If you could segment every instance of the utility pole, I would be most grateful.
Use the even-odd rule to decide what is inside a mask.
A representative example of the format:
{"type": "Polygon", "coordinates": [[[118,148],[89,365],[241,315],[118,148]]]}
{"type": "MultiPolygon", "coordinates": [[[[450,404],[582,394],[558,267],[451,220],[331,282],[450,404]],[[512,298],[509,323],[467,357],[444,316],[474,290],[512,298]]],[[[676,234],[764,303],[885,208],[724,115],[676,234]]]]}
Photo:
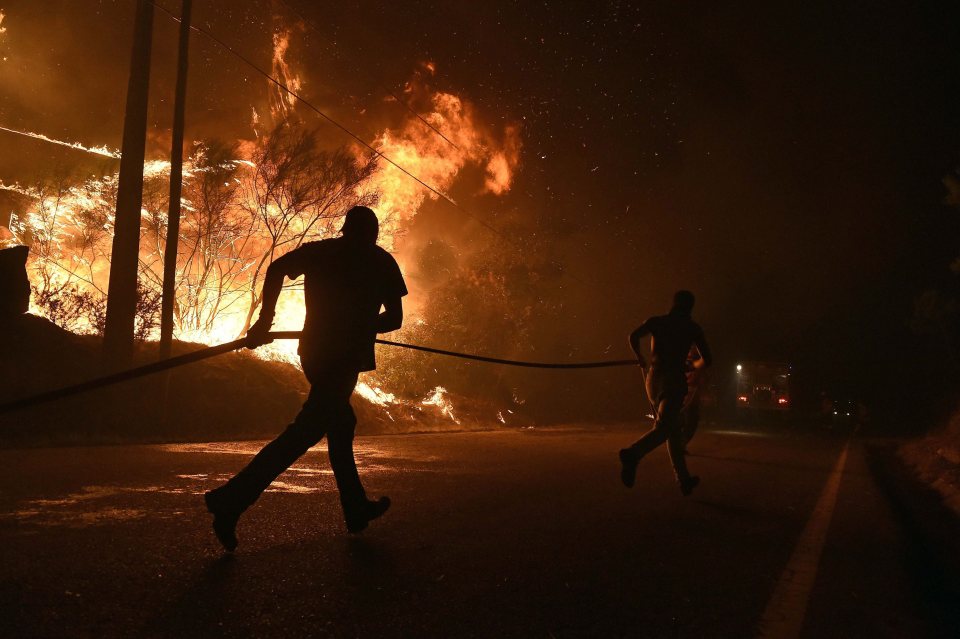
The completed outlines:
{"type": "Polygon", "coordinates": [[[137,0],[135,23],[128,88],[113,240],[103,347],[106,366],[113,371],[132,365],[138,277],[140,229],[150,67],[153,23],[153,3],[149,0],[137,0]]]}
{"type": "Polygon", "coordinates": [[[176,277],[178,250],[178,240],[181,208],[184,126],[192,0],[182,0],[182,6],[179,37],[179,48],[172,137],[170,183],[168,219],[164,258],[163,292],[162,297],[159,354],[160,360],[170,357],[173,327],[173,314],[176,291],[176,277]]]}

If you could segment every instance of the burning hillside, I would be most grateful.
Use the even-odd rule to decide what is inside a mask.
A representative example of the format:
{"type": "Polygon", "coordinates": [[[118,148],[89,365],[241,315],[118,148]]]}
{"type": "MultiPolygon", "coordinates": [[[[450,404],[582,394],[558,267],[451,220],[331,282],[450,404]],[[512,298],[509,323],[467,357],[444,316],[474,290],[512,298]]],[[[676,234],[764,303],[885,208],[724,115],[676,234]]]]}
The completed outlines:
{"type": "MultiPolygon", "coordinates": [[[[337,235],[345,210],[357,204],[373,206],[381,222],[380,244],[395,253],[405,273],[423,273],[423,255],[439,246],[432,240],[407,241],[411,225],[423,206],[462,183],[470,193],[498,196],[509,191],[519,161],[520,141],[518,126],[492,127],[467,99],[431,88],[427,79],[436,66],[427,62],[404,89],[404,99],[418,108],[371,140],[375,153],[359,144],[336,145],[325,130],[314,128],[292,94],[270,84],[266,111],[253,106],[252,138],[194,140],[185,165],[174,312],[175,338],[185,342],[220,343],[244,334],[257,315],[264,275],[271,261],[304,243],[337,235]]],[[[5,232],[5,244],[25,244],[31,248],[28,272],[33,292],[31,311],[74,333],[97,335],[103,333],[118,175],[114,172],[80,179],[67,173],[3,187],[19,196],[5,232]]],[[[156,158],[145,163],[136,336],[144,342],[157,339],[167,225],[169,162],[156,158]]],[[[387,388],[372,374],[357,387],[360,395],[389,414],[389,408],[435,409],[453,424],[460,422],[442,385],[393,370],[387,388]]],[[[273,72],[293,93],[309,90],[288,59],[291,41],[300,32],[280,25],[273,37],[273,72]]],[[[276,329],[300,329],[304,317],[302,285],[297,282],[287,284],[278,304],[276,329]]],[[[432,324],[431,288],[413,285],[407,332],[430,337],[432,324]]],[[[277,342],[256,351],[263,358],[296,363],[295,342],[277,342]]],[[[461,273],[460,286],[486,287],[489,283],[461,273]]],[[[107,149],[63,142],[72,148],[117,157],[107,149]]],[[[406,357],[391,352],[390,366],[403,368],[406,357]]],[[[47,141],[46,135],[16,131],[47,141]]]]}

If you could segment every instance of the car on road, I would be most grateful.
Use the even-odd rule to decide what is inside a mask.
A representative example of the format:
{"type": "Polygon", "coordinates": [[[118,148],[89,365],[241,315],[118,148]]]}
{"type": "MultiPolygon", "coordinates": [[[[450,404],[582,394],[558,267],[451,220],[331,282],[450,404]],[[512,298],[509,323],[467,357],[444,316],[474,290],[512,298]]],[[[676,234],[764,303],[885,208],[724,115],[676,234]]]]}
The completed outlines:
{"type": "Polygon", "coordinates": [[[829,417],[829,423],[832,427],[847,426],[855,424],[858,420],[859,408],[858,402],[854,399],[846,397],[833,400],[832,409],[832,413],[829,417]]]}

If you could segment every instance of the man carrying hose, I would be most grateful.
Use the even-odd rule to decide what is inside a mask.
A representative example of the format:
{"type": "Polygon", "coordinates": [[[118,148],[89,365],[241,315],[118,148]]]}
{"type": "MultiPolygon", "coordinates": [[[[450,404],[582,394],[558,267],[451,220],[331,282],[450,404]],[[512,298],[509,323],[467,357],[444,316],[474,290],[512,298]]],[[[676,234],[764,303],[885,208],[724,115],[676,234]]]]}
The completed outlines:
{"type": "Polygon", "coordinates": [[[401,328],[403,315],[401,299],[408,291],[395,259],[376,244],[380,225],[373,210],[359,206],[348,210],[341,237],[305,244],[274,261],[266,273],[260,317],[247,333],[247,347],[254,348],[272,341],[268,336],[284,278],[304,277],[306,316],[299,348],[303,371],[311,385],[309,396],[292,424],[254,457],[250,463],[226,484],[205,494],[207,509],[214,515],[213,528],[218,539],[229,552],[237,547],[235,528],[240,516],[274,480],[326,434],[330,461],[336,480],[348,532],[359,533],[391,506],[387,496],[375,501],[368,500],[358,474],[353,449],[356,419],[349,401],[360,372],[375,369],[374,347],[376,335],[401,328]]]}
{"type": "Polygon", "coordinates": [[[712,356],[701,328],[691,317],[695,297],[690,291],[680,290],[674,296],[673,307],[667,315],[652,317],[630,334],[629,342],[641,365],[646,366],[639,342],[646,335],[651,335],[651,363],[646,379],[646,390],[656,414],[654,428],[630,447],[620,450],[621,478],[626,487],[634,486],[637,466],[640,459],[666,441],[669,453],[682,494],[687,497],[699,482],[699,478],[690,474],[687,468],[684,449],[685,439],[680,426],[680,413],[687,391],[685,364],[691,347],[695,345],[700,352],[699,366],[704,367],[712,364],[712,356]]]}

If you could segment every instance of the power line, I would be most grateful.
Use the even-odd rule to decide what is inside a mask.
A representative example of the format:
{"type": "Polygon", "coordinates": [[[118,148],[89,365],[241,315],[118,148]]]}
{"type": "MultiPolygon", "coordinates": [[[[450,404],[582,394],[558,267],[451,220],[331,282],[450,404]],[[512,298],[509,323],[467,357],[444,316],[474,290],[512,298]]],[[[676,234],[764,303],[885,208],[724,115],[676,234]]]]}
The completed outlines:
{"type": "MultiPolygon", "coordinates": [[[[404,100],[399,97],[395,92],[387,89],[387,94],[414,116],[424,125],[457,150],[461,150],[459,146],[451,140],[427,120],[404,100]]],[[[299,18],[303,23],[318,35],[323,37],[324,35],[314,22],[306,17],[286,0],[280,0],[280,2],[299,18]]]]}
{"type": "Polygon", "coordinates": [[[43,134],[27,131],[8,128],[4,126],[0,126],[0,131],[2,131],[38,140],[65,147],[84,152],[114,159],[120,159],[121,155],[119,151],[105,146],[95,146],[91,147],[75,142],[69,142],[49,137],[43,134]]]}

